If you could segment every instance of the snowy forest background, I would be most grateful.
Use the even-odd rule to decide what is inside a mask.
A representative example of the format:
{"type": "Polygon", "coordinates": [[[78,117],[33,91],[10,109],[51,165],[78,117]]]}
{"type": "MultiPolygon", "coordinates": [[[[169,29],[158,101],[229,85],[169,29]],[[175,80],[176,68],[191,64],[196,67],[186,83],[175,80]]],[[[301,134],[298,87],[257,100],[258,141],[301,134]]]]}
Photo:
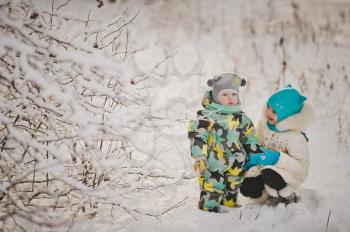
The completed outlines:
{"type": "Polygon", "coordinates": [[[350,0],[242,0],[236,1],[128,0],[0,0],[0,231],[183,231],[349,231],[350,157],[350,96],[349,92],[350,34],[350,0]],[[301,199],[300,203],[274,207],[247,205],[224,214],[212,214],[199,211],[196,207],[198,196],[197,181],[193,172],[186,131],[188,120],[194,118],[206,88],[206,80],[223,72],[236,73],[248,81],[242,92],[244,109],[256,125],[267,96],[289,82],[312,100],[316,110],[316,119],[307,133],[310,140],[311,164],[309,177],[297,194],[301,199]]]}

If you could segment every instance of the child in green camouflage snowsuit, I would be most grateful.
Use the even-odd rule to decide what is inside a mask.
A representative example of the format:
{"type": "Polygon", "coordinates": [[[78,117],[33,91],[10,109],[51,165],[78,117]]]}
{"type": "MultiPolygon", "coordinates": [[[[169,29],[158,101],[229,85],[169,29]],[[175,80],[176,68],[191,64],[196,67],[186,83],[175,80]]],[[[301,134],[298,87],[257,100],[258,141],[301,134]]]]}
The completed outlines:
{"type": "Polygon", "coordinates": [[[202,102],[204,109],[197,112],[197,120],[190,120],[188,134],[191,145],[191,155],[195,164],[195,169],[199,174],[200,198],[198,207],[203,210],[213,212],[220,212],[220,205],[231,207],[237,206],[237,196],[244,172],[243,166],[250,154],[263,152],[257,142],[254,126],[246,114],[241,110],[239,98],[239,87],[245,85],[245,80],[236,75],[227,73],[216,76],[208,81],[208,85],[213,89],[206,93],[202,102]]]}

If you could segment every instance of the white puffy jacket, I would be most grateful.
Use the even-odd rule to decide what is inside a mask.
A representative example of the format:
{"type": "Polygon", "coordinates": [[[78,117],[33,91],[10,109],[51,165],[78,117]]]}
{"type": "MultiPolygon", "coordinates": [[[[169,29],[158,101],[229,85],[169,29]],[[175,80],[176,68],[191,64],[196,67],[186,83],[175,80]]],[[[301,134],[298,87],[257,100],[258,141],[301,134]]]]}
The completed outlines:
{"type": "Polygon", "coordinates": [[[275,150],[280,152],[280,157],[278,161],[275,165],[261,166],[256,166],[249,169],[245,175],[245,177],[253,177],[258,176],[263,169],[273,169],[281,175],[287,184],[285,188],[279,191],[279,193],[275,190],[266,185],[265,184],[265,189],[268,195],[276,197],[278,196],[287,197],[293,193],[305,180],[308,175],[309,163],[309,152],[306,137],[300,132],[304,132],[307,127],[313,118],[313,111],[310,103],[306,102],[305,101],[303,109],[299,113],[289,117],[278,123],[276,127],[280,132],[271,131],[267,126],[267,120],[264,112],[257,128],[257,134],[260,144],[270,149],[275,150]]]}

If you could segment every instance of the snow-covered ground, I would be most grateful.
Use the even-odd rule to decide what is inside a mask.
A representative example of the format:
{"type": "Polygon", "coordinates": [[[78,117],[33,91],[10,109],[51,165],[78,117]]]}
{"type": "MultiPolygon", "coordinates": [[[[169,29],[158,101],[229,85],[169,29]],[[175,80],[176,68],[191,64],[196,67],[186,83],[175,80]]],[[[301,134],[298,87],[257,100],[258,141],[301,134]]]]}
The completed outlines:
{"type": "MultiPolygon", "coordinates": [[[[301,198],[297,205],[293,203],[287,206],[280,204],[275,207],[263,205],[245,205],[241,208],[228,209],[227,213],[219,214],[203,212],[197,209],[198,194],[197,181],[193,179],[173,186],[161,189],[155,198],[147,195],[147,199],[140,203],[139,207],[153,212],[170,202],[174,205],[173,209],[159,217],[135,215],[135,218],[129,215],[114,215],[115,220],[111,220],[111,209],[106,209],[104,217],[94,220],[85,220],[81,221],[73,227],[73,231],[77,230],[90,231],[175,231],[199,231],[203,232],[210,231],[316,231],[348,231],[350,227],[348,217],[350,213],[350,204],[348,197],[350,192],[349,185],[350,171],[348,167],[350,160],[348,151],[340,152],[337,147],[335,137],[329,139],[329,135],[335,133],[332,121],[323,121],[319,120],[309,129],[311,160],[310,175],[297,194],[301,198]]],[[[187,142],[183,141],[184,150],[186,150],[187,142]]]]}
{"type": "MultiPolygon", "coordinates": [[[[104,6],[97,10],[95,1],[82,1],[72,1],[64,14],[85,17],[92,8],[91,17],[114,17],[127,8],[131,15],[141,10],[130,27],[130,49],[144,48],[133,59],[135,69],[151,78],[149,82],[140,82],[140,88],[146,88],[150,97],[149,108],[153,115],[166,119],[163,127],[154,129],[150,137],[139,138],[151,150],[157,151],[157,161],[148,165],[155,168],[159,165],[167,165],[169,169],[188,177],[192,172],[192,168],[186,131],[186,121],[195,117],[206,87],[206,80],[216,74],[227,72],[233,72],[247,79],[247,86],[242,91],[244,108],[255,124],[259,120],[261,108],[267,96],[280,86],[290,83],[303,92],[314,103],[317,117],[307,132],[311,157],[309,177],[297,193],[301,200],[296,204],[271,206],[245,205],[241,208],[230,209],[224,214],[207,213],[197,210],[198,190],[196,178],[186,178],[173,184],[168,184],[132,203],[143,212],[163,212],[158,217],[126,212],[113,213],[112,208],[100,208],[94,219],[81,218],[70,230],[75,231],[252,231],[326,231],[331,232],[350,231],[350,203],[349,199],[350,189],[350,128],[349,73],[350,53],[350,1],[332,0],[318,0],[288,1],[269,0],[256,1],[248,0],[230,1],[198,0],[192,1],[158,0],[105,2],[104,6]]],[[[44,4],[39,7],[51,7],[44,4]]]]}

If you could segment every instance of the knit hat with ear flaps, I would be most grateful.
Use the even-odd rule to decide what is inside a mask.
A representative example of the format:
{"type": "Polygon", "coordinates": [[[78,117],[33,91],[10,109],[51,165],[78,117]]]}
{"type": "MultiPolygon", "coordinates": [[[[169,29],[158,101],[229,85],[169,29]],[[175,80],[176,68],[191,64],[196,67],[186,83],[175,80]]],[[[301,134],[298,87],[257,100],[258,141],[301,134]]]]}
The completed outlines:
{"type": "Polygon", "coordinates": [[[214,101],[218,103],[219,103],[219,98],[218,100],[219,93],[223,90],[227,90],[227,89],[231,90],[235,90],[239,96],[239,86],[244,86],[246,83],[245,79],[240,78],[238,75],[229,73],[225,73],[223,74],[214,76],[213,78],[208,80],[207,83],[209,87],[212,87],[212,96],[214,101]]]}
{"type": "Polygon", "coordinates": [[[278,122],[279,122],[295,114],[300,112],[303,107],[304,103],[304,102],[307,98],[299,93],[297,90],[290,85],[287,85],[287,86],[277,91],[271,95],[267,102],[267,103],[276,113],[278,117],[278,122]]]}

